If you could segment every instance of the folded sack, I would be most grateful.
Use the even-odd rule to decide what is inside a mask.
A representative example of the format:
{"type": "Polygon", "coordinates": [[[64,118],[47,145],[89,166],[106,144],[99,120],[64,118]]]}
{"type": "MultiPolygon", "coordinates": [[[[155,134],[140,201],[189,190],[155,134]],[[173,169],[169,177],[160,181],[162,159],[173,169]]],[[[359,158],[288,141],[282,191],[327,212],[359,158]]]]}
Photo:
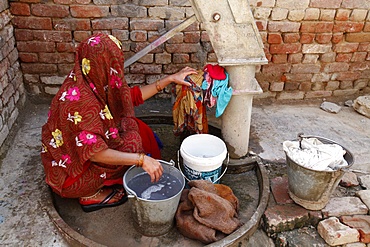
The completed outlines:
{"type": "Polygon", "coordinates": [[[185,189],[182,193],[179,205],[176,214],[176,225],[180,233],[189,238],[198,240],[206,244],[208,244],[219,240],[231,233],[241,226],[241,223],[238,217],[239,202],[230,187],[220,184],[213,184],[212,182],[204,180],[193,180],[188,183],[190,189],[185,189]]]}

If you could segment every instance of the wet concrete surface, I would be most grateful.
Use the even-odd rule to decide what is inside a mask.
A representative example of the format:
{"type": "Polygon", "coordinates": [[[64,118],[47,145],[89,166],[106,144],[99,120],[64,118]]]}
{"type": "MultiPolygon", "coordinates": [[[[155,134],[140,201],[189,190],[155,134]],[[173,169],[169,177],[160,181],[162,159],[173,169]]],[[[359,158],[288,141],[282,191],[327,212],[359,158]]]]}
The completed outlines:
{"type": "MultiPolygon", "coordinates": [[[[41,126],[46,120],[48,109],[48,104],[36,105],[28,102],[19,120],[16,132],[10,138],[8,151],[2,155],[0,163],[0,245],[5,246],[68,246],[61,234],[55,227],[43,209],[43,195],[49,190],[44,182],[43,171],[39,156],[41,126]]],[[[285,155],[282,150],[282,141],[296,139],[297,134],[301,132],[311,135],[316,135],[328,138],[341,144],[351,151],[355,158],[354,165],[350,168],[370,173],[370,127],[370,119],[355,112],[352,108],[343,106],[341,111],[337,114],[329,113],[320,109],[320,102],[281,103],[268,104],[255,101],[252,114],[250,150],[266,161],[275,164],[269,172],[275,175],[279,173],[280,164],[285,162],[285,155]]],[[[171,113],[171,105],[168,99],[164,101],[152,101],[145,103],[146,112],[154,114],[165,113],[171,113]]],[[[217,123],[221,120],[210,117],[210,122],[217,123]]],[[[144,112],[143,108],[137,108],[139,115],[144,112]]],[[[77,214],[75,217],[80,218],[77,214]]]]}

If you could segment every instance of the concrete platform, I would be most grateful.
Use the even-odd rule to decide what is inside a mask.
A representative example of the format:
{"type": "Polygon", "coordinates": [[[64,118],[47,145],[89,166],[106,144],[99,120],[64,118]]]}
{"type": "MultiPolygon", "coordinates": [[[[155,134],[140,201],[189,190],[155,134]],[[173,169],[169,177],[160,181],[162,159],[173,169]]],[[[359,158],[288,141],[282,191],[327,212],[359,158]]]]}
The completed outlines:
{"type": "MultiPolygon", "coordinates": [[[[41,126],[46,120],[48,105],[37,105],[28,103],[20,118],[17,130],[9,139],[8,152],[1,155],[0,168],[1,179],[0,184],[0,245],[7,246],[68,246],[60,231],[56,229],[43,209],[44,195],[48,190],[43,180],[43,170],[39,159],[41,126]]],[[[353,153],[355,160],[352,169],[370,173],[370,120],[356,112],[351,108],[345,107],[337,114],[329,113],[320,109],[320,102],[282,103],[269,104],[265,102],[260,103],[255,100],[252,115],[250,150],[266,161],[273,163],[282,163],[286,160],[282,148],[282,141],[295,139],[299,132],[311,135],[316,135],[328,138],[344,146],[353,153]]],[[[152,101],[145,107],[157,115],[160,111],[171,112],[170,102],[152,101]]]]}

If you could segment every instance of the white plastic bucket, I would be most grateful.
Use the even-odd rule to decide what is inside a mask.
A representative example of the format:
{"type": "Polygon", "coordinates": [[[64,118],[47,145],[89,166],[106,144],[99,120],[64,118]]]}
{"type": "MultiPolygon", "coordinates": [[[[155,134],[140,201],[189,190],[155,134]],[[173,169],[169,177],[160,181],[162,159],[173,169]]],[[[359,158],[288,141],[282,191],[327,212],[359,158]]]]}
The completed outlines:
{"type": "Polygon", "coordinates": [[[218,182],[221,175],[222,169],[222,165],[227,155],[227,149],[225,143],[219,138],[215,136],[208,134],[194,134],[184,139],[180,147],[180,154],[183,160],[184,176],[189,180],[196,180],[200,179],[204,180],[208,180],[212,182],[218,182]]]}

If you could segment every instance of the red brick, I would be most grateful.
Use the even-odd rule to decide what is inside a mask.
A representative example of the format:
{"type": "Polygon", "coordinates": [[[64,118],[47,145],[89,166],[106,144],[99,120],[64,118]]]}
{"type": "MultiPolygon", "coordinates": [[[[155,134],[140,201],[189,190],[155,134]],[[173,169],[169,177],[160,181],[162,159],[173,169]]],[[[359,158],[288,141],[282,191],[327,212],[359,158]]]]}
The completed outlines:
{"type": "Polygon", "coordinates": [[[302,33],[301,35],[300,42],[303,44],[308,44],[313,43],[313,42],[315,38],[315,34],[313,33],[302,33]]]}
{"type": "Polygon", "coordinates": [[[33,39],[33,32],[32,30],[22,29],[16,29],[14,30],[15,34],[15,37],[17,41],[32,41],[33,39]]]}
{"type": "Polygon", "coordinates": [[[345,36],[345,40],[348,42],[360,42],[358,43],[366,42],[370,42],[370,32],[365,32],[367,33],[362,32],[360,33],[347,33],[345,36]]]}
{"type": "Polygon", "coordinates": [[[36,41],[28,42],[30,41],[23,42],[25,41],[21,41],[17,43],[17,47],[18,51],[23,52],[55,52],[55,46],[54,42],[40,42],[36,41]]]}
{"type": "Polygon", "coordinates": [[[305,81],[307,82],[301,82],[298,89],[300,90],[298,91],[303,91],[308,92],[306,91],[311,91],[312,85],[313,84],[309,81],[305,81]]]}
{"type": "Polygon", "coordinates": [[[34,31],[34,40],[44,41],[51,42],[71,42],[72,40],[72,36],[71,32],[63,31],[48,31],[44,30],[46,31],[34,31]]]}
{"type": "Polygon", "coordinates": [[[288,44],[290,43],[286,44],[274,44],[270,45],[270,53],[273,54],[285,54],[298,53],[301,49],[301,44],[297,43],[288,44]]]}
{"type": "Polygon", "coordinates": [[[29,4],[17,2],[10,2],[10,11],[13,15],[28,16],[31,14],[30,8],[29,4]]]}
{"type": "Polygon", "coordinates": [[[263,31],[267,30],[267,21],[263,21],[259,20],[260,21],[256,21],[256,25],[259,31],[263,31]]]}
{"type": "Polygon", "coordinates": [[[73,31],[78,30],[90,30],[91,28],[90,24],[90,20],[86,19],[66,18],[62,18],[64,19],[54,19],[53,21],[53,25],[54,29],[58,31],[62,31],[73,30],[73,31]]]}
{"type": "Polygon", "coordinates": [[[332,96],[332,91],[324,91],[318,90],[320,91],[311,91],[306,93],[305,96],[306,99],[317,98],[323,98],[332,96]]]}
{"type": "Polygon", "coordinates": [[[109,7],[107,6],[96,6],[88,5],[84,6],[72,5],[70,8],[71,15],[74,17],[81,18],[92,18],[105,17],[109,15],[109,7]]]}
{"type": "Polygon", "coordinates": [[[90,37],[93,34],[89,31],[75,31],[74,33],[73,31],[73,36],[75,41],[80,42],[90,37]]]}
{"type": "Polygon", "coordinates": [[[192,67],[196,69],[199,69],[199,65],[197,66],[194,64],[174,64],[173,63],[169,64],[163,65],[163,73],[168,74],[172,74],[177,72],[184,68],[184,66],[187,66],[192,67]]]}
{"type": "Polygon", "coordinates": [[[271,32],[298,32],[300,28],[301,24],[296,22],[284,22],[274,21],[270,21],[268,24],[268,30],[271,32]]]}
{"type": "Polygon", "coordinates": [[[349,67],[349,64],[347,63],[339,63],[336,62],[332,63],[328,63],[324,65],[323,66],[323,71],[327,73],[334,72],[348,71],[349,67]]]}
{"type": "Polygon", "coordinates": [[[284,81],[289,82],[298,82],[311,81],[312,75],[313,74],[303,73],[297,73],[293,74],[289,73],[285,73],[286,80],[284,81]]]}
{"type": "Polygon", "coordinates": [[[145,31],[135,30],[130,32],[130,39],[133,41],[143,42],[147,40],[147,32],[145,31]]]}
{"type": "Polygon", "coordinates": [[[36,53],[27,53],[19,52],[19,58],[21,62],[31,63],[38,62],[38,57],[36,53]]]}
{"type": "MultiPolygon", "coordinates": [[[[149,42],[133,42],[135,43],[131,43],[131,51],[135,52],[135,53],[140,51],[145,48],[145,47],[149,45],[149,42]]],[[[150,51],[152,52],[149,53],[162,53],[164,50],[164,44],[161,45],[150,51]]],[[[177,51],[175,51],[171,53],[175,53],[177,51]]],[[[185,51],[184,53],[186,53],[185,51]]]]}
{"type": "Polygon", "coordinates": [[[285,81],[284,90],[287,91],[293,91],[298,90],[299,86],[300,83],[295,81],[287,81],[286,83],[285,81]]]}
{"type": "Polygon", "coordinates": [[[358,230],[360,234],[360,242],[365,243],[370,243],[370,216],[368,215],[355,215],[353,216],[344,216],[340,217],[340,220],[346,225],[353,228],[358,230]]]}
{"type": "Polygon", "coordinates": [[[183,41],[186,43],[198,43],[200,40],[200,32],[198,31],[195,31],[191,32],[184,32],[183,41]]]}
{"type": "Polygon", "coordinates": [[[69,5],[74,3],[74,0],[54,0],[54,3],[57,4],[69,5]]]}
{"type": "MultiPolygon", "coordinates": [[[[168,44],[178,44],[183,43],[183,35],[184,37],[183,33],[179,33],[175,35],[172,38],[167,41],[168,44]]],[[[152,42],[152,40],[150,37],[149,41],[152,42]]],[[[158,36],[155,38],[159,38],[159,34],[158,36]]]]}
{"type": "Polygon", "coordinates": [[[349,19],[349,15],[350,17],[351,10],[347,9],[338,9],[336,15],[335,20],[340,21],[348,21],[349,19]]]}
{"type": "Polygon", "coordinates": [[[73,43],[57,43],[56,46],[56,50],[59,52],[73,52],[71,53],[75,52],[75,47],[73,43]]]}
{"type": "Polygon", "coordinates": [[[304,74],[314,73],[318,73],[320,70],[321,66],[318,64],[294,64],[291,69],[291,73],[304,74]]]}
{"type": "Polygon", "coordinates": [[[333,51],[339,53],[349,53],[357,51],[357,49],[359,45],[358,43],[340,43],[335,45],[333,51]]]}
{"type": "Polygon", "coordinates": [[[300,63],[301,63],[303,55],[302,53],[298,53],[296,54],[289,54],[288,61],[288,62],[293,64],[300,63]]]}
{"type": "Polygon", "coordinates": [[[336,57],[336,60],[334,61],[339,62],[350,62],[350,61],[352,57],[352,53],[338,53],[336,57]]]}
{"type": "Polygon", "coordinates": [[[364,23],[362,22],[348,22],[336,21],[333,30],[333,32],[359,32],[363,29],[364,25],[364,23]]]}
{"type": "Polygon", "coordinates": [[[309,218],[308,211],[301,207],[294,204],[286,204],[284,205],[277,205],[270,207],[268,207],[264,213],[263,217],[264,225],[266,232],[270,234],[275,233],[291,230],[302,227],[308,222],[309,218]]]}
{"type": "Polygon", "coordinates": [[[354,52],[351,60],[353,62],[360,62],[365,61],[367,54],[367,52],[354,52]]]}
{"type": "Polygon", "coordinates": [[[203,57],[204,56],[198,53],[194,53],[190,54],[190,61],[193,63],[202,63],[204,59],[203,57]]]}
{"type": "Polygon", "coordinates": [[[131,20],[130,23],[130,29],[133,30],[140,30],[155,31],[159,30],[163,28],[164,28],[164,22],[161,20],[131,20]]]}
{"type": "Polygon", "coordinates": [[[362,71],[370,69],[370,61],[365,61],[361,62],[355,62],[351,63],[350,67],[350,71],[362,71]]]}
{"type": "Polygon", "coordinates": [[[36,17],[27,17],[15,16],[12,21],[14,25],[16,28],[25,29],[32,29],[47,30],[51,30],[52,28],[52,23],[50,18],[36,17]]]}
{"type": "MultiPolygon", "coordinates": [[[[273,82],[280,81],[283,74],[282,72],[278,71],[273,71],[269,69],[269,72],[265,72],[264,71],[263,67],[267,65],[263,65],[262,68],[262,73],[256,73],[256,78],[258,82],[273,82]]],[[[266,69],[264,70],[266,71],[266,69]]]]}
{"type": "Polygon", "coordinates": [[[370,32],[370,23],[366,22],[364,27],[363,30],[365,32],[370,32]]]}
{"type": "Polygon", "coordinates": [[[56,17],[61,18],[69,16],[69,7],[67,6],[60,5],[40,4],[35,4],[31,5],[31,11],[34,16],[49,17],[56,17]]]}
{"type": "Polygon", "coordinates": [[[322,8],[326,9],[327,8],[339,8],[341,5],[342,0],[324,0],[326,1],[320,0],[311,0],[309,6],[309,7],[316,8],[322,8]]]}
{"type": "MultiPolygon", "coordinates": [[[[194,22],[194,23],[190,25],[182,31],[185,32],[196,31],[200,31],[200,26],[198,22],[194,22]]],[[[176,21],[166,20],[165,23],[166,28],[170,29],[175,27],[179,25],[182,21],[176,21]]],[[[152,21],[154,20],[150,20],[148,21],[152,21]]]]}
{"type": "Polygon", "coordinates": [[[358,51],[363,52],[369,52],[370,50],[370,42],[363,42],[365,43],[360,43],[358,49],[358,51]]]}
{"type": "Polygon", "coordinates": [[[134,64],[130,66],[130,73],[137,74],[160,74],[162,71],[162,65],[143,64],[142,64],[134,64]]]}
{"type": "Polygon", "coordinates": [[[281,33],[271,33],[269,34],[268,35],[268,40],[267,38],[268,43],[273,44],[278,44],[282,43],[282,38],[280,34],[281,33]]]}
{"type": "Polygon", "coordinates": [[[300,32],[317,33],[321,33],[330,32],[333,30],[333,26],[334,26],[333,22],[302,22],[300,32]]]}
{"type": "Polygon", "coordinates": [[[294,43],[299,42],[300,38],[300,35],[297,33],[284,33],[283,36],[284,43],[294,43]]]}
{"type": "Polygon", "coordinates": [[[342,42],[344,38],[344,37],[343,33],[334,33],[332,37],[332,43],[336,44],[342,42]]]}
{"type": "Polygon", "coordinates": [[[325,44],[330,42],[332,38],[332,34],[330,33],[331,34],[327,33],[319,33],[317,34],[316,35],[316,41],[320,44],[325,44]]]}
{"type": "Polygon", "coordinates": [[[57,66],[54,64],[50,64],[32,63],[22,63],[21,65],[23,73],[26,74],[55,74],[57,71],[57,66]]]}
{"type": "Polygon", "coordinates": [[[60,74],[65,75],[69,74],[74,65],[73,63],[69,64],[58,64],[57,66],[59,73],[60,74]]]}
{"type": "Polygon", "coordinates": [[[276,64],[286,63],[287,61],[287,55],[285,54],[276,54],[272,56],[272,62],[276,64]]]}
{"type": "Polygon", "coordinates": [[[81,4],[88,4],[92,1],[90,0],[76,0],[76,3],[81,4]]]}
{"type": "Polygon", "coordinates": [[[114,17],[116,18],[97,19],[91,21],[91,24],[92,28],[96,30],[107,29],[111,30],[112,29],[128,29],[129,27],[129,22],[128,18],[124,18],[114,17]]]}
{"type": "Polygon", "coordinates": [[[272,179],[271,180],[271,191],[277,204],[281,204],[294,203],[292,199],[289,197],[288,190],[288,178],[286,177],[277,177],[272,179]]]}
{"type": "Polygon", "coordinates": [[[76,56],[72,53],[39,53],[39,61],[42,63],[53,63],[51,64],[58,63],[70,63],[74,62],[74,57],[76,56]]]}
{"type": "MultiPolygon", "coordinates": [[[[360,78],[360,72],[356,71],[351,71],[353,72],[340,72],[336,73],[336,74],[333,79],[335,80],[344,81],[351,81],[356,80],[360,78]]],[[[344,89],[343,87],[342,89],[344,89]]]]}
{"type": "Polygon", "coordinates": [[[190,58],[189,54],[173,54],[173,63],[178,63],[176,64],[182,63],[180,64],[188,63],[190,62],[190,58]]]}
{"type": "Polygon", "coordinates": [[[197,44],[186,43],[182,44],[167,44],[165,45],[165,49],[170,53],[193,53],[197,52],[202,49],[201,48],[199,43],[197,44]]]}
{"type": "Polygon", "coordinates": [[[262,72],[265,73],[275,73],[273,74],[280,73],[289,72],[291,66],[288,64],[267,64],[262,66],[262,72]]]}

